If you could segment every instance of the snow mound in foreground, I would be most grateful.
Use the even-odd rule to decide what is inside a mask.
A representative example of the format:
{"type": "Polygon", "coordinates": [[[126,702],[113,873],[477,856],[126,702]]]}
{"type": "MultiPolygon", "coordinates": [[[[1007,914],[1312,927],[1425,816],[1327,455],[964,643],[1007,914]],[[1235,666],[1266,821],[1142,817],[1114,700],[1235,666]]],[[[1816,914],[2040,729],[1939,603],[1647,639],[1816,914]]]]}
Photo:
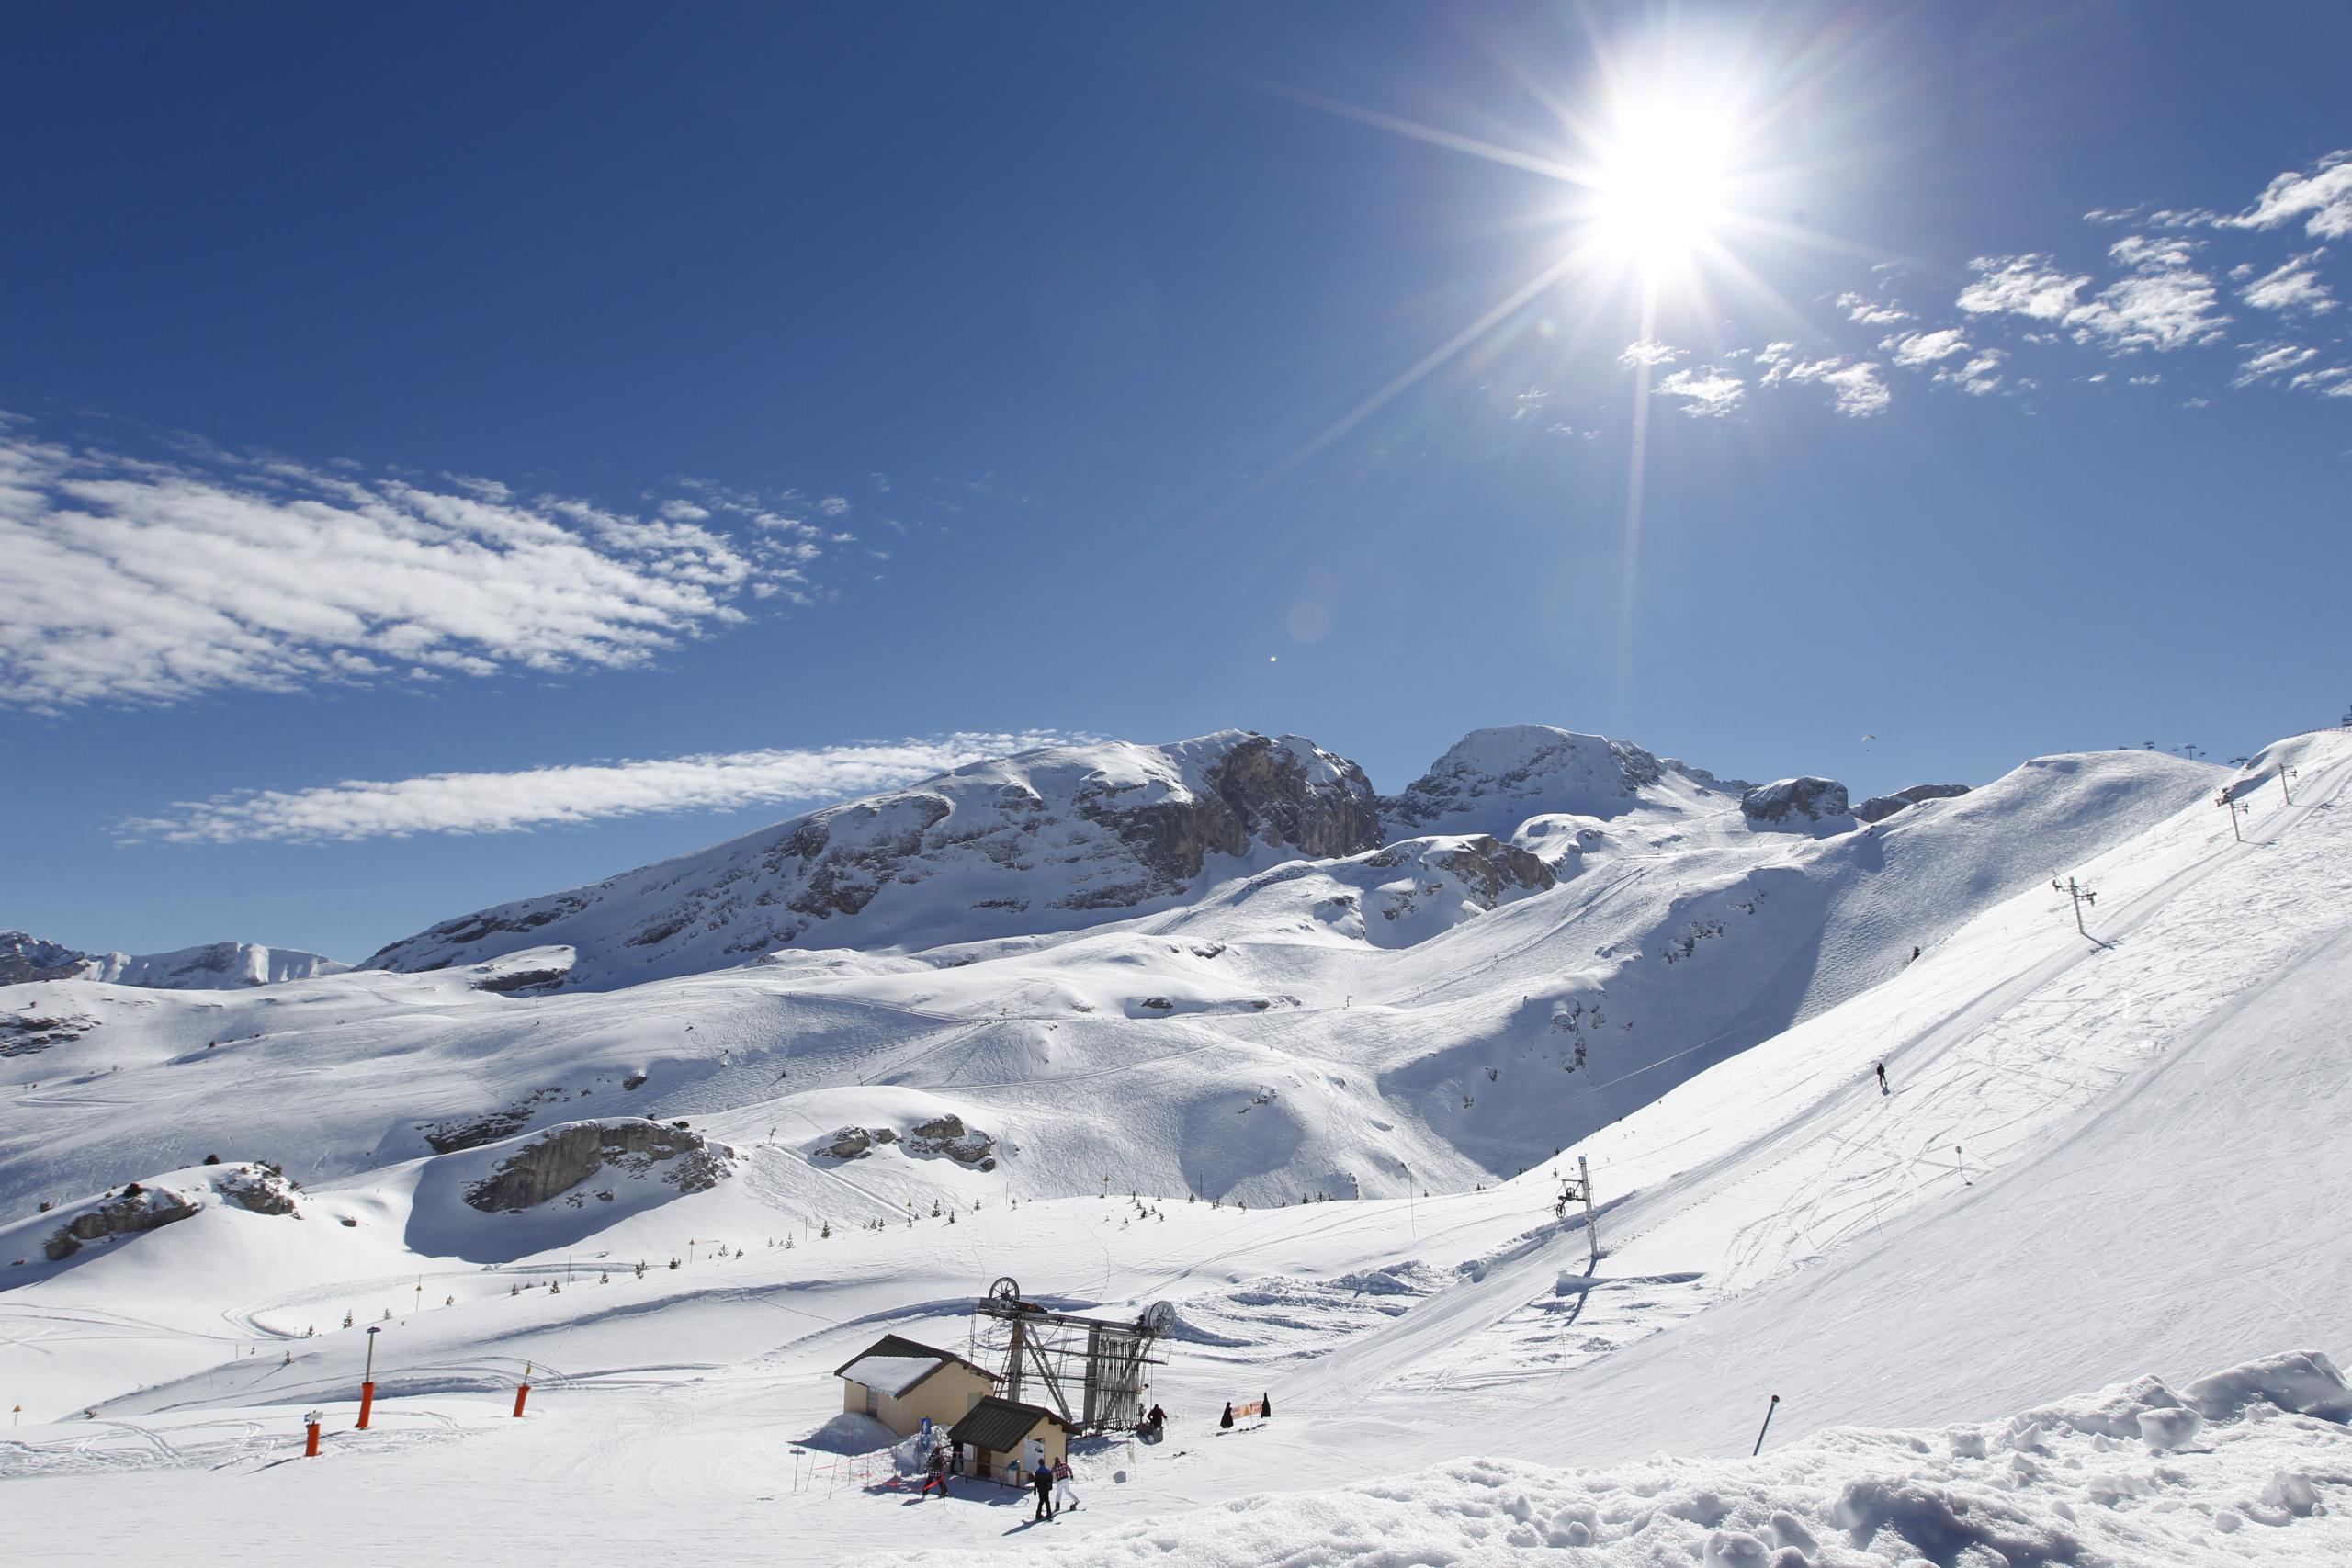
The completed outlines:
{"type": "Polygon", "coordinates": [[[2352,1392],[2325,1355],[2300,1351],[2231,1369],[2191,1383],[2184,1399],[2154,1376],[2023,1414],[2007,1423],[1926,1432],[1834,1429],[1759,1459],[1679,1459],[1664,1455],[1614,1469],[1564,1471],[1512,1461],[1466,1460],[1340,1491],[1261,1495],[1103,1533],[1046,1562],[1311,1567],[1557,1562],[1560,1549],[1576,1549],[1577,1563],[1690,1563],[1711,1568],[1827,1568],[1834,1564],[2178,1564],[2352,1562],[2352,1432],[2324,1413],[2352,1410],[2352,1392]]]}

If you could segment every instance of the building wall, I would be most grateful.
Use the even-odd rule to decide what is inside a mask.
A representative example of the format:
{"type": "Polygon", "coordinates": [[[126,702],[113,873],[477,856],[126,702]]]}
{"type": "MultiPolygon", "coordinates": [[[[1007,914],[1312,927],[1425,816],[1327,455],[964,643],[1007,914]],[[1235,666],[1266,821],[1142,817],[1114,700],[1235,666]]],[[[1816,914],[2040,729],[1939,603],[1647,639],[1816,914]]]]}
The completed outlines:
{"type": "Polygon", "coordinates": [[[1027,1438],[1034,1437],[1043,1438],[1048,1465],[1067,1458],[1068,1439],[1066,1431],[1057,1422],[1041,1418],[1011,1451],[987,1450],[978,1456],[985,1461],[987,1468],[979,1472],[1001,1480],[1015,1459],[1023,1463],[1025,1476],[1027,1462],[1027,1438]]]}
{"type": "MultiPolygon", "coordinates": [[[[943,1428],[960,1419],[978,1399],[995,1391],[993,1380],[985,1374],[954,1363],[944,1364],[901,1397],[880,1395],[874,1400],[874,1415],[901,1438],[917,1431],[924,1416],[943,1428]]],[[[868,1408],[866,1385],[843,1378],[843,1411],[864,1414],[868,1408]]]]}

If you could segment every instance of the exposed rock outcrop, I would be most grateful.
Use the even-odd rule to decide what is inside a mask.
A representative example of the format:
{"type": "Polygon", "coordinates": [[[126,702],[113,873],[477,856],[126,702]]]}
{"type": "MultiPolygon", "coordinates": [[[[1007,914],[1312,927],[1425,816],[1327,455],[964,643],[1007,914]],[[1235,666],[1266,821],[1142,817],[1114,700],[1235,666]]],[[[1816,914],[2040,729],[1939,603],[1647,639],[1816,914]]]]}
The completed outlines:
{"type": "Polygon", "coordinates": [[[812,1155],[843,1161],[865,1157],[876,1147],[900,1144],[910,1154],[918,1156],[942,1156],[985,1171],[996,1168],[996,1140],[990,1134],[967,1126],[957,1114],[948,1113],[915,1124],[902,1136],[896,1128],[847,1126],[838,1130],[811,1150],[812,1155]]]}
{"type": "Polygon", "coordinates": [[[1813,776],[1780,780],[1750,787],[1742,795],[1741,809],[1750,822],[1786,827],[1815,823],[1850,815],[1847,787],[1837,781],[1813,776]]]}
{"type": "Polygon", "coordinates": [[[98,1026],[96,1020],[84,1015],[56,1015],[28,1012],[16,1015],[0,1015],[0,1058],[34,1055],[49,1048],[78,1040],[84,1033],[98,1026]]]}
{"type": "Polygon", "coordinates": [[[570,1099],[569,1092],[559,1087],[548,1087],[537,1090],[504,1108],[473,1116],[417,1123],[418,1133],[435,1154],[447,1154],[501,1141],[525,1130],[546,1105],[570,1099]]]}
{"type": "Polygon", "coordinates": [[[582,1122],[553,1128],[502,1160],[490,1176],[469,1186],[463,1197],[469,1205],[485,1213],[517,1213],[560,1196],[610,1168],[638,1179],[652,1176],[685,1193],[707,1190],[731,1169],[732,1151],[681,1125],[632,1119],[615,1122],[582,1122]]]}
{"type": "Polygon", "coordinates": [[[1914,805],[1931,799],[1956,797],[1970,793],[1970,786],[1959,784],[1921,784],[1908,787],[1888,795],[1871,797],[1853,808],[1853,815],[1863,823],[1877,823],[1914,805]]]}
{"type": "Polygon", "coordinates": [[[201,1205],[177,1192],[160,1188],[146,1188],[134,1184],[123,1195],[101,1203],[64,1223],[44,1244],[44,1254],[51,1261],[60,1261],[78,1252],[84,1244],[110,1236],[141,1233],[192,1217],[201,1205]]]}

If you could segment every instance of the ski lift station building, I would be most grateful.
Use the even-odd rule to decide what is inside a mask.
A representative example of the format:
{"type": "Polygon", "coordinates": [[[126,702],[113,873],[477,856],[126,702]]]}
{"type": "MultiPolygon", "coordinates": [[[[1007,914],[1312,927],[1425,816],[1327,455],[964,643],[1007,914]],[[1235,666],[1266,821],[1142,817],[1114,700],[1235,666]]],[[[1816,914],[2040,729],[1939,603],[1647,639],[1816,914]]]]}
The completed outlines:
{"type": "Polygon", "coordinates": [[[1016,1462],[1030,1463],[1034,1457],[1028,1444],[1034,1438],[1041,1445],[1044,1463],[1050,1465],[1066,1458],[1071,1425],[1056,1411],[992,1395],[978,1401],[969,1412],[949,1428],[949,1439],[964,1445],[973,1457],[971,1474],[983,1478],[995,1477],[1016,1462]]]}
{"type": "Polygon", "coordinates": [[[893,1335],[887,1335],[836,1371],[843,1384],[843,1411],[865,1414],[878,1419],[895,1434],[904,1438],[919,1430],[925,1416],[941,1428],[952,1427],[995,1391],[998,1379],[987,1370],[960,1356],[893,1335]]]}

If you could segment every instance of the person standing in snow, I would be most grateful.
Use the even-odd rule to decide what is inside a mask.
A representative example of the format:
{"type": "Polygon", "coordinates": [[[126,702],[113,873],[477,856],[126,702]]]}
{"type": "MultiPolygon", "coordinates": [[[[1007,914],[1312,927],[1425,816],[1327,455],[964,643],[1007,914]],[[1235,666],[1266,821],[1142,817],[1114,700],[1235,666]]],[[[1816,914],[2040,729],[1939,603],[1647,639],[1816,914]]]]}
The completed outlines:
{"type": "Polygon", "coordinates": [[[1221,1429],[1229,1430],[1234,1427],[1234,1414],[1231,1403],[1227,1402],[1224,1406],[1219,1425],[1221,1429]]]}
{"type": "Polygon", "coordinates": [[[1051,1467],[1051,1474],[1055,1482],[1054,1499],[1054,1511],[1057,1513],[1064,1506],[1073,1509],[1079,1505],[1072,1484],[1073,1473],[1065,1458],[1055,1461],[1051,1467]]]}
{"type": "Polygon", "coordinates": [[[1038,1465],[1032,1474],[1036,1501],[1036,1510],[1032,1522],[1048,1521],[1054,1515],[1053,1491],[1055,1481],[1052,1466],[1038,1465]]]}
{"type": "Polygon", "coordinates": [[[1882,1060],[1876,1066],[1876,1075],[1883,1096],[1889,1096],[1891,1092],[1888,1084],[1886,1070],[1882,1060]]]}
{"type": "Polygon", "coordinates": [[[917,1494],[919,1497],[935,1485],[943,1501],[948,1498],[948,1467],[945,1445],[935,1443],[931,1449],[927,1462],[928,1476],[917,1494]]]}

